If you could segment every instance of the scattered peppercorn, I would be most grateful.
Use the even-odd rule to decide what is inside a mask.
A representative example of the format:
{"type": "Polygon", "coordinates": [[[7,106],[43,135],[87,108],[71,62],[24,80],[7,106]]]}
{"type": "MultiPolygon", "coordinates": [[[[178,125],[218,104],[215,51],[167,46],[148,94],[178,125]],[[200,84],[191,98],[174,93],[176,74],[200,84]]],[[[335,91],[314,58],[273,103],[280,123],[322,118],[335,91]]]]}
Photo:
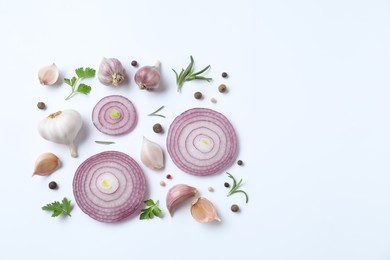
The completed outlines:
{"type": "Polygon", "coordinates": [[[168,179],[172,179],[172,176],[169,174],[167,174],[166,177],[168,179]]]}
{"type": "Polygon", "coordinates": [[[219,84],[218,91],[221,93],[225,93],[227,89],[226,85],[225,84],[221,84],[220,86],[219,84]]]}
{"type": "Polygon", "coordinates": [[[50,189],[56,189],[58,185],[57,184],[55,181],[51,181],[48,185],[50,189]]]}
{"type": "Polygon", "coordinates": [[[195,99],[201,99],[202,97],[202,93],[200,92],[195,92],[194,95],[195,99]]]}
{"type": "Polygon", "coordinates": [[[243,161],[242,160],[238,160],[237,163],[237,164],[241,166],[242,164],[243,166],[243,161]]]}
{"type": "Polygon", "coordinates": [[[163,187],[166,185],[164,181],[160,181],[160,186],[164,186],[163,187]]]}
{"type": "Polygon", "coordinates": [[[227,182],[225,182],[224,185],[226,188],[230,187],[230,184],[227,182]]]}
{"type": "Polygon", "coordinates": [[[217,103],[217,100],[215,98],[211,98],[210,101],[213,103],[217,103]]]}
{"type": "Polygon", "coordinates": [[[161,133],[163,130],[161,124],[157,123],[153,125],[153,131],[156,133],[161,133]]]}
{"type": "Polygon", "coordinates": [[[240,211],[239,210],[239,206],[235,204],[234,203],[231,207],[231,211],[234,212],[240,211]]]}
{"type": "Polygon", "coordinates": [[[138,66],[138,62],[136,60],[132,60],[131,63],[131,65],[135,67],[138,66]]]}
{"type": "Polygon", "coordinates": [[[41,109],[45,109],[46,107],[45,103],[43,102],[38,102],[37,105],[38,108],[41,109]]]}
{"type": "Polygon", "coordinates": [[[223,78],[227,78],[228,76],[229,75],[225,72],[223,72],[222,75],[223,78]]]}
{"type": "Polygon", "coordinates": [[[210,186],[209,188],[208,186],[208,191],[211,192],[215,191],[214,190],[214,188],[210,186]]]}

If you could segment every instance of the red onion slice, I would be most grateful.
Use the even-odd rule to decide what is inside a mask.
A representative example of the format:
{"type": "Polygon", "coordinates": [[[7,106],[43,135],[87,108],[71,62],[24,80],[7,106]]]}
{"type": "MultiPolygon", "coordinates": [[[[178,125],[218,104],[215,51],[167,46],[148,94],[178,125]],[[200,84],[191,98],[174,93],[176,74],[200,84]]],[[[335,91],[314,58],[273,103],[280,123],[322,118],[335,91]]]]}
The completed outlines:
{"type": "Polygon", "coordinates": [[[136,124],[138,119],[136,110],[134,106],[130,100],[123,96],[117,95],[111,95],[103,98],[96,104],[93,110],[92,115],[92,121],[95,126],[99,131],[109,135],[119,135],[127,133],[133,130],[136,124]]]}
{"type": "Polygon", "coordinates": [[[231,164],[235,158],[237,153],[237,141],[236,134],[232,125],[226,117],[220,113],[210,109],[202,108],[194,108],[186,111],[175,118],[168,130],[167,143],[167,149],[170,156],[177,167],[184,171],[193,175],[204,176],[213,174],[219,172],[231,164]]]}
{"type": "Polygon", "coordinates": [[[73,192],[77,204],[85,214],[96,220],[103,222],[116,222],[125,219],[138,210],[143,203],[146,193],[146,181],[143,171],[135,160],[126,154],[116,151],[107,151],[94,155],[85,160],[77,169],[73,181],[73,192]]]}

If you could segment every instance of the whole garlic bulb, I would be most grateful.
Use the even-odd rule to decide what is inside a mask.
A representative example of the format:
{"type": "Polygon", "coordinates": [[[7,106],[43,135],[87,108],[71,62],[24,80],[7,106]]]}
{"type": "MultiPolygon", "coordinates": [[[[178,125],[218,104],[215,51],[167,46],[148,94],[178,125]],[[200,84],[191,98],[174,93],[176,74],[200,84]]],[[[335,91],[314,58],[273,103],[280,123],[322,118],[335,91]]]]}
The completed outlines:
{"type": "Polygon", "coordinates": [[[134,79],[136,83],[140,88],[141,89],[151,90],[155,90],[159,87],[160,83],[160,63],[158,60],[154,66],[145,66],[140,68],[136,73],[134,77],[134,79]]]}
{"type": "Polygon", "coordinates": [[[69,147],[71,156],[76,157],[78,156],[76,147],[73,141],[76,139],[77,135],[81,129],[82,125],[82,119],[80,114],[75,110],[70,109],[56,112],[51,114],[39,122],[38,131],[41,136],[45,139],[49,141],[61,144],[65,144],[69,147]]]}
{"type": "Polygon", "coordinates": [[[98,77],[99,81],[105,85],[112,85],[116,87],[120,85],[123,81],[125,78],[125,71],[121,63],[118,59],[114,58],[103,58],[103,59],[100,65],[98,73],[98,77]]]}

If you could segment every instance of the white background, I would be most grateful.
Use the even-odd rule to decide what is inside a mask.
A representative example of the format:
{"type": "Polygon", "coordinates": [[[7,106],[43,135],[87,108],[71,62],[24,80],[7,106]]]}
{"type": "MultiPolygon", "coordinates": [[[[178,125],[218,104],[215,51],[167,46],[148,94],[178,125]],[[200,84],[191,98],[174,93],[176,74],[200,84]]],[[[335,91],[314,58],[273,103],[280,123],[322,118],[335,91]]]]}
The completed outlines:
{"type": "Polygon", "coordinates": [[[1,135],[0,242],[0,259],[246,259],[390,259],[390,253],[390,125],[389,121],[390,101],[390,1],[333,0],[323,1],[214,1],[95,1],[27,1],[1,0],[0,7],[1,135]],[[165,147],[165,136],[153,133],[150,126],[159,121],[166,130],[176,115],[191,107],[208,107],[224,113],[235,127],[239,140],[239,158],[245,162],[243,168],[233,164],[228,170],[238,178],[244,178],[243,189],[248,192],[250,201],[246,204],[241,193],[226,198],[227,189],[222,186],[228,179],[223,172],[212,177],[198,178],[179,171],[167,155],[165,171],[154,172],[142,166],[147,177],[151,198],[160,200],[161,207],[165,210],[165,193],[172,184],[186,183],[197,187],[202,195],[213,201],[222,219],[222,223],[200,224],[191,218],[187,205],[183,205],[173,218],[167,215],[160,219],[141,221],[136,216],[122,223],[106,224],[93,221],[74,204],[71,218],[52,218],[40,209],[44,204],[67,197],[74,201],[71,185],[74,172],[81,162],[95,153],[109,149],[126,152],[138,161],[142,134],[165,147]],[[63,100],[71,89],[62,83],[49,88],[38,85],[37,72],[40,67],[55,62],[61,70],[61,78],[72,76],[75,68],[89,66],[97,69],[102,57],[115,57],[121,60],[130,76],[129,84],[116,89],[101,85],[97,79],[87,81],[93,88],[89,96],[77,95],[68,101],[63,100]],[[133,133],[114,139],[116,144],[109,147],[95,144],[94,140],[114,140],[95,129],[90,121],[90,112],[98,99],[110,94],[124,94],[136,104],[140,120],[133,133]],[[43,140],[36,131],[37,123],[49,113],[65,108],[77,109],[83,115],[84,127],[79,140],[79,159],[70,158],[66,147],[43,140]],[[162,62],[163,91],[152,93],[138,90],[132,78],[136,70],[129,63],[134,59],[144,66],[158,59],[162,62]],[[182,93],[177,93],[171,68],[180,69],[188,64],[189,55],[193,55],[198,69],[210,64],[211,68],[207,75],[214,78],[213,83],[193,82],[184,84],[182,93]],[[56,153],[63,162],[63,167],[47,178],[31,175],[36,157],[47,150],[56,153]],[[145,116],[163,104],[166,119],[145,116]],[[158,185],[168,171],[175,177],[164,188],[158,185]],[[226,82],[230,91],[225,94],[218,93],[217,85],[226,82]],[[47,183],[56,180],[61,187],[56,191],[48,190],[47,183]],[[200,89],[206,97],[201,101],[195,100],[191,95],[200,89]],[[240,214],[233,214],[229,209],[234,202],[241,206],[240,214]],[[37,101],[44,101],[48,107],[44,112],[36,108],[37,101]],[[231,77],[224,79],[219,75],[226,70],[231,77]],[[211,184],[216,189],[213,194],[206,190],[211,184]],[[208,100],[214,96],[219,102],[214,105],[208,100]]]}

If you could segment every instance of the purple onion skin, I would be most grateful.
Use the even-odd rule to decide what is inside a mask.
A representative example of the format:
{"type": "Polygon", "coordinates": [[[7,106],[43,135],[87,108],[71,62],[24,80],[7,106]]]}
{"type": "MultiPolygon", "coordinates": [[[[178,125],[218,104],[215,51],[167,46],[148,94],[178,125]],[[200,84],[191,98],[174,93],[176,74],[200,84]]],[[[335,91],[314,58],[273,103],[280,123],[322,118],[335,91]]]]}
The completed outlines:
{"type": "Polygon", "coordinates": [[[155,90],[159,87],[160,83],[160,73],[157,66],[144,66],[137,71],[134,77],[134,79],[138,86],[142,89],[151,90],[149,91],[155,90]]]}

